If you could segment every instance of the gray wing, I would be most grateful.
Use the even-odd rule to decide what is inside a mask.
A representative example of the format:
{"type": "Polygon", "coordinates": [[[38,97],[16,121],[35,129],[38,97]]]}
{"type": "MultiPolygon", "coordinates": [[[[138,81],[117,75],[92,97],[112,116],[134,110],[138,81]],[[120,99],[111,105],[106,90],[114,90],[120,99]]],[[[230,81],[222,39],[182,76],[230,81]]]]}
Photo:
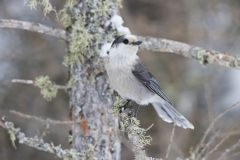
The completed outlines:
{"type": "Polygon", "coordinates": [[[166,101],[171,104],[172,104],[169,99],[166,95],[162,90],[160,87],[160,86],[157,81],[153,76],[148,70],[144,64],[139,60],[136,65],[135,65],[133,70],[132,72],[137,79],[147,88],[151,91],[158,95],[166,101]]]}

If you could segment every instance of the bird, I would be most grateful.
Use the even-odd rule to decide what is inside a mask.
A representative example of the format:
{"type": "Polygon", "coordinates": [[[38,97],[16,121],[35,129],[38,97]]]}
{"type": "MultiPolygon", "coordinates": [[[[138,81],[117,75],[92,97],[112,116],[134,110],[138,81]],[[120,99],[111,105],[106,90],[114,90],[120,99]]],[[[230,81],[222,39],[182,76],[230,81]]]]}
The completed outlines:
{"type": "Polygon", "coordinates": [[[173,124],[186,129],[195,129],[192,123],[188,121],[185,117],[174,108],[172,103],[160,87],[158,82],[143,63],[140,58],[137,54],[140,46],[143,43],[135,36],[130,34],[128,35],[123,35],[119,36],[112,42],[110,47],[107,52],[104,63],[107,74],[109,79],[110,87],[114,90],[123,98],[127,100],[133,101],[142,106],[145,105],[152,104],[159,117],[163,120],[169,123],[175,123],[173,124]]]}

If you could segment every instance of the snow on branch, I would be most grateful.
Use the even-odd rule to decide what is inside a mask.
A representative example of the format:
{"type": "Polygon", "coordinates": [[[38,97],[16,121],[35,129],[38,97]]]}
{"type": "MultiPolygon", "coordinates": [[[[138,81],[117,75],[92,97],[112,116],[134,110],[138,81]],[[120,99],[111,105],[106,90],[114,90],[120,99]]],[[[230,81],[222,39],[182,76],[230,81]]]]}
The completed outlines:
{"type": "Polygon", "coordinates": [[[56,146],[52,143],[43,142],[45,141],[40,137],[36,136],[32,137],[28,137],[22,132],[20,128],[15,127],[14,123],[6,120],[5,116],[1,121],[0,119],[0,126],[8,131],[11,141],[14,147],[16,148],[16,141],[20,144],[24,144],[30,147],[53,154],[59,158],[66,159],[76,159],[80,157],[83,157],[83,153],[80,153],[78,152],[74,149],[64,149],[59,145],[60,146],[56,146]]]}
{"type": "Polygon", "coordinates": [[[145,50],[157,52],[165,52],[177,54],[188,58],[194,59],[205,65],[210,64],[217,64],[217,65],[231,68],[235,68],[240,69],[240,57],[229,55],[225,53],[213,50],[207,50],[200,47],[194,46],[184,43],[176,41],[165,39],[149,37],[145,37],[139,36],[137,37],[144,42],[141,46],[141,50],[145,50]]]}
{"type": "Polygon", "coordinates": [[[48,35],[65,40],[67,40],[67,38],[64,30],[54,28],[41,24],[32,22],[22,21],[10,19],[0,19],[0,28],[10,28],[26,30],[40,33],[48,35]]]}

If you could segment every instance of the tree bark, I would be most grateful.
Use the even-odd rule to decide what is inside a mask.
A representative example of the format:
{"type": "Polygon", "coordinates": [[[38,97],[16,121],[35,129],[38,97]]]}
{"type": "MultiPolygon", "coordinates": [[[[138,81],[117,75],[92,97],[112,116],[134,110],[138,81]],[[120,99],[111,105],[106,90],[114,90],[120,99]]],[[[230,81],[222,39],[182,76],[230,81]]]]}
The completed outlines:
{"type": "MultiPolygon", "coordinates": [[[[74,79],[75,81],[69,93],[70,97],[71,116],[74,122],[72,127],[73,141],[73,147],[79,151],[85,154],[88,159],[120,160],[120,142],[118,138],[118,118],[112,114],[113,105],[112,96],[107,79],[104,67],[100,57],[99,58],[100,47],[103,43],[112,38],[113,32],[115,32],[112,28],[105,25],[111,16],[113,14],[117,12],[117,2],[113,0],[100,1],[96,0],[83,0],[77,4],[71,12],[72,14],[72,26],[70,26],[66,29],[67,35],[71,35],[72,29],[77,20],[78,19],[84,17],[86,22],[85,27],[92,36],[91,45],[86,48],[84,55],[84,61],[78,61],[72,65],[69,66],[70,70],[70,77],[74,79]],[[101,15],[98,10],[105,5],[103,2],[107,3],[109,9],[101,15]]],[[[72,54],[70,48],[67,54],[72,54]]]]}

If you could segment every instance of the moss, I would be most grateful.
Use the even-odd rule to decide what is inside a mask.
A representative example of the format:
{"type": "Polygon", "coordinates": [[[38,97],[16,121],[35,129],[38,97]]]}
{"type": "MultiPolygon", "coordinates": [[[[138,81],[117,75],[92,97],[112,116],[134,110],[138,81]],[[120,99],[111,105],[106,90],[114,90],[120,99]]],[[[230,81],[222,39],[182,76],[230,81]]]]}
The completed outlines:
{"type": "Polygon", "coordinates": [[[48,76],[39,76],[38,78],[37,76],[34,82],[34,85],[39,88],[40,88],[41,92],[41,93],[46,100],[49,101],[56,97],[58,90],[56,86],[53,82],[51,82],[48,76]]]}

